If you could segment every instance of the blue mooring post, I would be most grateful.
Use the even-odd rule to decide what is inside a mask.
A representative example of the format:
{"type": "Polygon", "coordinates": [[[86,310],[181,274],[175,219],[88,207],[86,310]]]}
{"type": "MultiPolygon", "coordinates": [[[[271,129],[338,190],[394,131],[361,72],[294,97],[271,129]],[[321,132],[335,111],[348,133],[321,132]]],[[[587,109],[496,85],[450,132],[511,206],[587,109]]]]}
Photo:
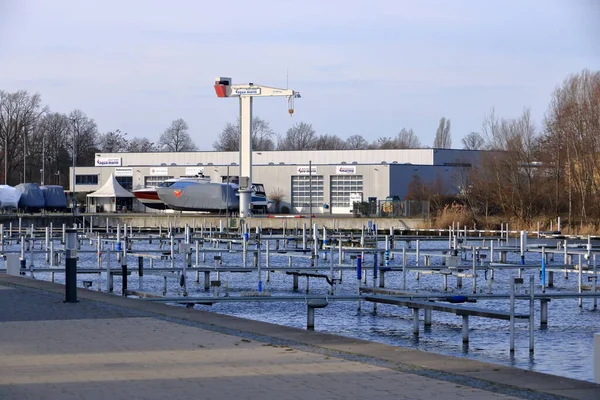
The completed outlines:
{"type": "Polygon", "coordinates": [[[374,280],[377,279],[378,273],[378,255],[375,251],[373,259],[373,278],[374,280]]]}
{"type": "Polygon", "coordinates": [[[357,260],[356,267],[357,280],[359,281],[359,284],[362,277],[362,256],[359,254],[356,259],[357,260]]]}
{"type": "Polygon", "coordinates": [[[70,228],[66,230],[66,238],[65,247],[66,251],[65,266],[65,303],[78,303],[77,296],[77,229],[70,228]]]}
{"type": "Polygon", "coordinates": [[[388,267],[389,267],[390,258],[390,254],[389,250],[386,250],[385,253],[385,266],[388,267]]]}
{"type": "Polygon", "coordinates": [[[545,248],[542,248],[541,270],[541,274],[542,288],[545,289],[546,285],[546,265],[545,248]]]}

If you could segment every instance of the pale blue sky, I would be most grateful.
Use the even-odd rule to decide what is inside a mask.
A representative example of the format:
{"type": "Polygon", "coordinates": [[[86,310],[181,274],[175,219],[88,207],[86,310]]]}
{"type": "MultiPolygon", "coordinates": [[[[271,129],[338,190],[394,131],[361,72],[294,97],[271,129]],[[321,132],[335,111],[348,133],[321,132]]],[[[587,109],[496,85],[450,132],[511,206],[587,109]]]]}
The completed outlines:
{"type": "Polygon", "coordinates": [[[395,135],[402,127],[412,128],[425,145],[431,145],[441,115],[452,120],[453,147],[460,148],[460,138],[472,131],[479,131],[484,115],[494,107],[498,116],[516,117],[524,107],[530,107],[535,120],[541,122],[553,90],[568,75],[586,68],[600,70],[600,0],[428,0],[424,1],[228,0],[216,1],[186,0],[0,0],[0,89],[37,91],[53,111],[67,112],[78,107],[95,119],[102,132],[118,128],[134,136],[145,136],[155,141],[172,120],[181,117],[188,122],[193,138],[202,150],[208,150],[225,124],[236,120],[239,105],[235,99],[217,99],[212,87],[215,76],[231,76],[234,82],[286,87],[286,70],[289,69],[289,87],[301,92],[293,119],[287,113],[287,102],[282,98],[255,100],[254,114],[268,120],[275,131],[283,133],[296,121],[311,122],[318,133],[336,134],[343,138],[359,133],[370,141],[378,137],[395,135]]]}

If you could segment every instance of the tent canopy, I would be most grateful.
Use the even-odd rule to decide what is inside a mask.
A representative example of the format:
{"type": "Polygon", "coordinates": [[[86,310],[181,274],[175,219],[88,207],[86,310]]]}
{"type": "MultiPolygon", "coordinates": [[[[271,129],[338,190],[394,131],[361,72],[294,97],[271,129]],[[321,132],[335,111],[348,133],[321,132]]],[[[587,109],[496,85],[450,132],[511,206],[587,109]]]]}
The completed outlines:
{"type": "Polygon", "coordinates": [[[94,192],[87,195],[87,197],[105,198],[116,197],[121,197],[119,198],[127,197],[127,198],[135,196],[132,193],[123,188],[113,176],[112,173],[107,181],[101,188],[94,192]]]}

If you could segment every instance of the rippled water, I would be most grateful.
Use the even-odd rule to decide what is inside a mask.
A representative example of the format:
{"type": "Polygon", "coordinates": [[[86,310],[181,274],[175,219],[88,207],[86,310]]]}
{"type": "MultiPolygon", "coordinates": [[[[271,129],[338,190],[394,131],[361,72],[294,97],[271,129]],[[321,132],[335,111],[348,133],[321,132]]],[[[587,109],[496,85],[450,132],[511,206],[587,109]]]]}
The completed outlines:
{"type": "MultiPolygon", "coordinates": [[[[469,319],[470,330],[468,346],[462,344],[461,317],[434,311],[432,328],[423,331],[422,321],[420,336],[416,339],[412,333],[412,321],[411,310],[405,307],[379,304],[374,315],[372,303],[362,302],[362,311],[358,311],[358,302],[332,301],[327,308],[316,310],[316,330],[453,356],[463,357],[584,380],[593,381],[593,334],[600,331],[600,311],[592,310],[593,299],[584,299],[582,308],[578,307],[577,299],[555,299],[550,302],[548,327],[540,330],[539,315],[539,302],[536,302],[535,353],[530,356],[527,321],[517,322],[515,350],[513,357],[509,352],[509,322],[505,321],[473,317],[469,319]]],[[[218,303],[212,306],[195,306],[209,311],[301,328],[306,326],[306,305],[302,302],[246,302],[242,303],[218,303]]],[[[421,293],[433,292],[470,294],[472,290],[472,279],[463,277],[463,289],[456,289],[455,278],[448,279],[449,292],[442,292],[442,275],[422,275],[418,281],[414,272],[407,274],[407,289],[421,293]]],[[[232,295],[256,290],[258,277],[256,272],[248,273],[221,273],[222,286],[219,290],[222,296],[226,290],[232,295]]],[[[292,295],[292,277],[283,273],[271,273],[269,282],[263,282],[264,290],[274,295],[292,295]]],[[[547,289],[545,293],[577,291],[577,275],[572,272],[566,280],[563,273],[554,273],[554,289],[547,289]]],[[[496,270],[492,293],[508,293],[508,283],[511,276],[516,276],[516,271],[496,270]]],[[[343,284],[337,288],[336,294],[357,294],[358,284],[355,271],[344,271],[343,284]]],[[[162,276],[151,275],[147,269],[142,282],[146,290],[161,291],[164,283],[162,276]]],[[[194,272],[188,272],[188,296],[212,295],[211,291],[205,293],[201,274],[200,283],[194,283],[194,272]]],[[[479,300],[476,307],[509,310],[509,300],[479,300]]],[[[386,277],[386,288],[400,289],[402,285],[402,272],[387,272],[386,277]]],[[[311,278],[310,283],[310,294],[326,294],[329,287],[325,280],[311,278]]],[[[80,253],[79,267],[96,267],[96,255],[80,253]]],[[[446,248],[447,240],[421,242],[421,250],[446,248]]],[[[223,265],[241,265],[241,255],[223,253],[223,265]]],[[[182,294],[177,279],[169,279],[169,295],[182,294]]],[[[271,266],[287,265],[287,258],[271,253],[271,266]]],[[[536,278],[536,292],[539,292],[539,271],[525,270],[523,276],[527,284],[530,274],[536,278]]],[[[517,301],[517,312],[529,313],[529,301],[517,301]]],[[[367,255],[368,286],[372,285],[372,257],[367,255]]],[[[526,263],[540,262],[540,254],[526,253],[526,263]]],[[[477,286],[483,293],[487,293],[487,284],[481,272],[477,286]]],[[[129,288],[138,288],[138,278],[134,272],[130,277],[129,288]]],[[[547,243],[549,248],[556,248],[556,241],[539,239],[537,243],[547,243]]],[[[518,263],[519,254],[508,254],[508,262],[518,263]]],[[[300,278],[299,294],[305,293],[305,278],[300,278]]],[[[120,292],[120,277],[115,277],[115,294],[120,292]]],[[[299,259],[293,265],[308,266],[309,260],[299,259]]],[[[49,273],[37,273],[36,279],[49,279],[49,273]]],[[[399,265],[402,257],[397,254],[391,265],[399,265]]],[[[98,279],[81,274],[78,281],[98,279]]],[[[140,243],[134,247],[140,251],[150,245],[140,243]]],[[[56,274],[56,282],[64,282],[63,274],[56,274]]],[[[562,263],[562,255],[557,255],[555,263],[562,263]]],[[[102,273],[102,288],[106,290],[105,277],[102,273]]],[[[441,260],[432,258],[432,265],[439,264],[441,260]]],[[[207,264],[212,265],[212,256],[207,256],[207,264]]],[[[414,264],[414,256],[409,256],[409,264],[414,264]]],[[[181,265],[181,256],[177,255],[177,265],[181,265]]],[[[158,260],[154,266],[163,265],[158,260]]],[[[510,245],[517,245],[513,238],[510,245]]],[[[132,258],[128,264],[135,265],[132,258]]],[[[466,259],[465,266],[472,262],[466,259]]],[[[397,248],[405,244],[398,242],[397,248]]],[[[117,267],[113,257],[113,267],[117,267]]]]}

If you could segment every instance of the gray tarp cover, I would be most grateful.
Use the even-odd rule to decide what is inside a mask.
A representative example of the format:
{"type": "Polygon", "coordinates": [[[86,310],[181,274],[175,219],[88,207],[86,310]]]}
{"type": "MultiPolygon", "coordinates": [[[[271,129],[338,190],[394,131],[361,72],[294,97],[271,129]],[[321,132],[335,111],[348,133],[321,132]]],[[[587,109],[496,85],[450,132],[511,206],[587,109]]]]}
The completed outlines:
{"type": "Polygon", "coordinates": [[[23,183],[16,186],[15,188],[21,192],[21,196],[19,202],[19,208],[22,209],[28,208],[31,209],[39,209],[44,208],[45,203],[44,196],[43,192],[37,184],[33,183],[23,183]]]}
{"type": "Polygon", "coordinates": [[[165,202],[170,208],[180,211],[210,211],[225,210],[228,204],[230,210],[239,208],[239,200],[232,185],[217,183],[204,183],[200,184],[194,184],[179,188],[175,187],[156,187],[157,193],[161,201],[165,202]],[[229,191],[229,201],[227,198],[227,191],[229,191]]]}
{"type": "Polygon", "coordinates": [[[21,196],[21,192],[15,188],[7,185],[0,185],[0,208],[18,208],[18,203],[21,196]]]}
{"type": "Polygon", "coordinates": [[[67,199],[64,190],[62,186],[54,185],[47,185],[39,187],[43,192],[45,203],[45,208],[67,208],[67,199]]]}

